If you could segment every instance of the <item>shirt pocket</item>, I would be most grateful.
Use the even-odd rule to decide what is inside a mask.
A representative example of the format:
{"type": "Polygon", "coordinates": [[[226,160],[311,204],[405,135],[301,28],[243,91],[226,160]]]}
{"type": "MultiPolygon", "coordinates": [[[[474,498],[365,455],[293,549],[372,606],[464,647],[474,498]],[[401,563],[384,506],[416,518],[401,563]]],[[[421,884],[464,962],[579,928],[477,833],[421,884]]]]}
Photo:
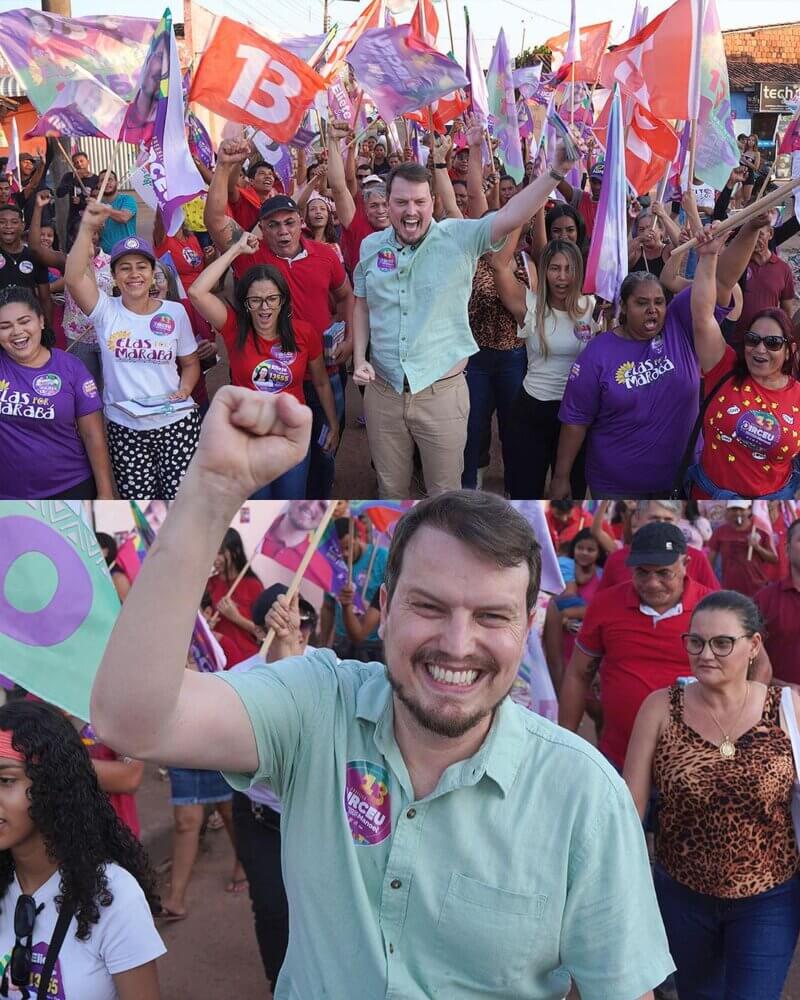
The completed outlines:
{"type": "Polygon", "coordinates": [[[525,894],[488,884],[454,871],[451,877],[437,925],[438,948],[440,954],[452,956],[458,964],[459,972],[477,985],[507,987],[515,983],[523,974],[528,964],[538,925],[545,913],[548,896],[541,894],[525,894]]]}

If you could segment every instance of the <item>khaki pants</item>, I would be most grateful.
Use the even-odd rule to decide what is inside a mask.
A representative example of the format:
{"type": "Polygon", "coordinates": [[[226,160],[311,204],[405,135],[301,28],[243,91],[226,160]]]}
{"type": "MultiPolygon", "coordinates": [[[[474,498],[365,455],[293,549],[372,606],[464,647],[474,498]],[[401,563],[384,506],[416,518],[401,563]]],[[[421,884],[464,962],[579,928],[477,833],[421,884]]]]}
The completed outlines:
{"type": "Polygon", "coordinates": [[[469,413],[469,394],[464,373],[440,381],[417,393],[398,393],[380,377],[366,386],[364,404],[371,458],[377,472],[379,497],[386,499],[404,499],[410,496],[415,442],[420,451],[425,482],[428,495],[460,488],[469,413]]]}

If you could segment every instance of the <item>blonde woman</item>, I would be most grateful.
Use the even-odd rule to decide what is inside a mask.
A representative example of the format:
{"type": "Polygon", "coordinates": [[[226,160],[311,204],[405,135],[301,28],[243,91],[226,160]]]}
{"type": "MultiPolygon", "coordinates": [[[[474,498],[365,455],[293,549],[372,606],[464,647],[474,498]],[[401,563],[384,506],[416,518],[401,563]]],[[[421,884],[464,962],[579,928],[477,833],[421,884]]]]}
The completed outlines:
{"type": "MultiPolygon", "coordinates": [[[[493,264],[497,289],[504,306],[511,312],[518,325],[517,338],[525,341],[527,352],[527,373],[512,408],[508,476],[511,498],[543,497],[548,472],[554,470],[561,426],[557,415],[573,363],[599,328],[594,318],[595,296],[582,294],[583,260],[577,244],[563,240],[551,240],[542,250],[537,271],[529,266],[530,288],[526,288],[514,274],[512,255],[515,244],[512,235],[504,250],[494,255],[493,264]]],[[[573,466],[570,496],[583,497],[587,491],[580,458],[573,466]]]]}

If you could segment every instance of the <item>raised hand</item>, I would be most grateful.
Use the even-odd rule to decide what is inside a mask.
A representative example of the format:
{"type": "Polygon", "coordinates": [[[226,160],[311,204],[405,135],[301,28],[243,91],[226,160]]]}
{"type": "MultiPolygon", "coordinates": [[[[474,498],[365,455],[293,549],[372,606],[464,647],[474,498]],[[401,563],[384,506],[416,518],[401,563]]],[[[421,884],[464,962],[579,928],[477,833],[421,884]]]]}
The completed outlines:
{"type": "Polygon", "coordinates": [[[470,147],[478,147],[482,145],[484,140],[484,128],[481,122],[474,114],[469,113],[465,115],[465,134],[467,142],[470,147]]]}
{"type": "Polygon", "coordinates": [[[328,136],[330,140],[338,143],[342,140],[349,140],[353,138],[353,132],[348,121],[335,119],[328,123],[328,136]]]}
{"type": "Polygon", "coordinates": [[[278,640],[283,643],[299,640],[300,630],[299,591],[290,601],[286,594],[280,594],[267,612],[264,623],[267,629],[273,629],[278,640]]]}
{"type": "Polygon", "coordinates": [[[52,202],[52,196],[49,190],[41,190],[36,194],[35,205],[43,209],[46,206],[52,202]]]}
{"type": "Polygon", "coordinates": [[[260,244],[258,239],[253,233],[247,232],[241,235],[235,246],[238,254],[251,255],[257,252],[260,244]]]}
{"type": "Polygon", "coordinates": [[[217,157],[217,163],[233,165],[242,163],[251,156],[251,145],[249,141],[245,139],[227,139],[222,142],[219,147],[217,157]]]}
{"type": "Polygon", "coordinates": [[[93,198],[88,201],[81,218],[81,223],[88,226],[94,230],[100,230],[105,224],[112,210],[109,204],[99,202],[93,198]]]}
{"type": "Polygon", "coordinates": [[[204,421],[198,447],[184,482],[189,481],[185,488],[213,491],[241,501],[301,462],[308,451],[312,420],[311,411],[286,392],[273,396],[238,387],[224,386],[217,391],[204,421]]]}

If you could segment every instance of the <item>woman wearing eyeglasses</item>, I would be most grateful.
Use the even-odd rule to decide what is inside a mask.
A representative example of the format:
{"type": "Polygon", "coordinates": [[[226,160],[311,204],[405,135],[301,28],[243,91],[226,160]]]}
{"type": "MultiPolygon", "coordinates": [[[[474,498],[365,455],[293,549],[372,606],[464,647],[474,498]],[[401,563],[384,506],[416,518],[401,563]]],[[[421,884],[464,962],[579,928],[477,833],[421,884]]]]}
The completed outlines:
{"type": "Polygon", "coordinates": [[[45,704],[16,700],[0,708],[0,996],[41,1000],[57,998],[88,1000],[158,1000],[160,993],[155,962],[166,950],[153,924],[152,910],[158,908],[154,876],[142,846],[115,814],[107,796],[99,789],[93,766],[79,735],[67,718],[45,704]]]}
{"type": "MultiPolygon", "coordinates": [[[[653,785],[659,795],[654,881],[673,959],[677,965],[676,981],[680,1000],[779,999],[800,932],[800,888],[797,847],[791,812],[792,787],[796,778],[790,738],[780,709],[781,687],[748,680],[748,670],[762,647],[763,622],[753,601],[733,590],[708,594],[696,606],[683,641],[695,682],[652,692],[639,709],[626,756],[624,775],[640,815],[644,817],[653,785]]],[[[800,697],[794,692],[795,715],[800,711],[800,697]]]]}
{"type": "Polygon", "coordinates": [[[705,381],[705,393],[713,396],[703,418],[703,450],[698,463],[689,469],[692,499],[756,498],[793,499],[800,488],[800,386],[798,378],[798,344],[789,319],[781,309],[765,309],[755,315],[741,345],[735,349],[726,343],[714,314],[717,258],[725,239],[714,239],[710,228],[700,236],[699,259],[692,294],[692,316],[695,347],[705,381]]]}
{"type": "MultiPolygon", "coordinates": [[[[293,317],[290,291],[283,275],[271,265],[257,265],[244,272],[235,287],[235,302],[233,307],[212,292],[237,256],[254,254],[259,246],[255,236],[245,234],[197,277],[188,292],[190,300],[198,311],[222,337],[228,350],[231,373],[231,384],[268,393],[289,392],[305,405],[303,380],[307,371],[317,392],[327,420],[327,428],[322,445],[328,453],[335,454],[339,436],[339,426],[331,384],[324,363],[322,337],[307,323],[293,317]]],[[[253,499],[305,499],[309,455],[302,462],[254,495],[253,499]]]]}

